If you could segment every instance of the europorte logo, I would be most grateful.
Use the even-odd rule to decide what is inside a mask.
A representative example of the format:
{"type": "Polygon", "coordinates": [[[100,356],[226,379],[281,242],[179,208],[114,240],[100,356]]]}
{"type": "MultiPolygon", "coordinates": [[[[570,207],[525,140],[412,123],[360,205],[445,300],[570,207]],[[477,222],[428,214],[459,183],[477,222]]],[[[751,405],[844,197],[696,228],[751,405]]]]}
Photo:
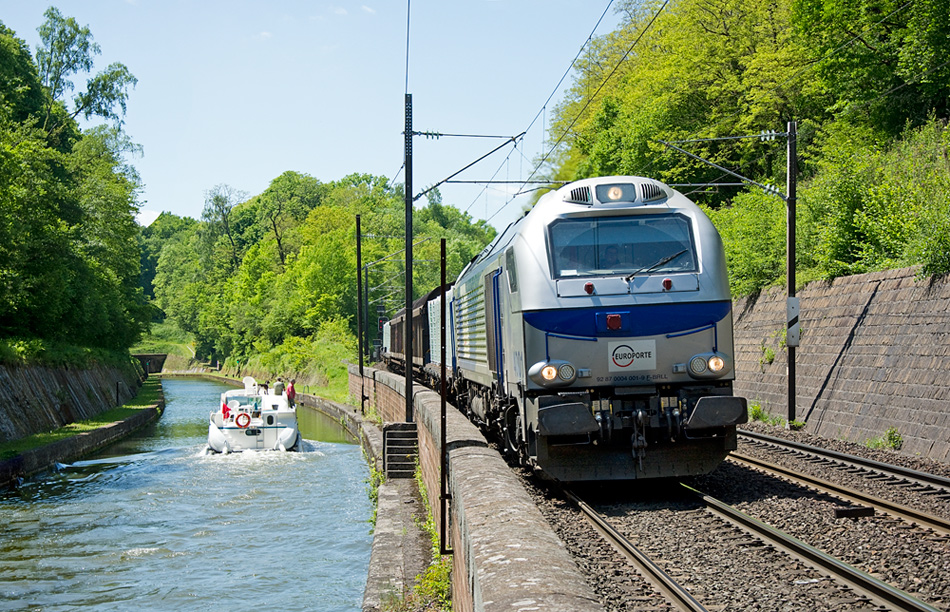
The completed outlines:
{"type": "Polygon", "coordinates": [[[609,371],[614,372],[656,370],[656,349],[654,340],[639,340],[637,341],[630,341],[612,342],[608,344],[608,355],[609,371]]]}

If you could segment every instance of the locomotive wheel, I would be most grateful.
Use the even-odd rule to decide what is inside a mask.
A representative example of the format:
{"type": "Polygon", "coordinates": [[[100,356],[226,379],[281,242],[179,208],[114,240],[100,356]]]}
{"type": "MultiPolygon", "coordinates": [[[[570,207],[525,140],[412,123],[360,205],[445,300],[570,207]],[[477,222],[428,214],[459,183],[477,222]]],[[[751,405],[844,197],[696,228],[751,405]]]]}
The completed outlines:
{"type": "Polygon", "coordinates": [[[522,433],[522,423],[520,411],[516,402],[506,408],[504,421],[505,425],[504,430],[505,450],[509,455],[517,458],[519,465],[526,465],[527,455],[525,442],[522,433]]]}

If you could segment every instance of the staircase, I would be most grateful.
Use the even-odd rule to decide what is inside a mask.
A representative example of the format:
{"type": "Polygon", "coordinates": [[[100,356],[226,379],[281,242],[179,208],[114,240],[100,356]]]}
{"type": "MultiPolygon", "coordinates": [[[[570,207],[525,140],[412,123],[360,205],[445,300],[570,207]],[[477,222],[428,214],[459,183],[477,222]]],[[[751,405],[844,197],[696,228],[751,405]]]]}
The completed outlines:
{"type": "Polygon", "coordinates": [[[383,430],[383,468],[387,478],[413,478],[418,457],[418,436],[416,423],[397,422],[385,424],[383,430]]]}

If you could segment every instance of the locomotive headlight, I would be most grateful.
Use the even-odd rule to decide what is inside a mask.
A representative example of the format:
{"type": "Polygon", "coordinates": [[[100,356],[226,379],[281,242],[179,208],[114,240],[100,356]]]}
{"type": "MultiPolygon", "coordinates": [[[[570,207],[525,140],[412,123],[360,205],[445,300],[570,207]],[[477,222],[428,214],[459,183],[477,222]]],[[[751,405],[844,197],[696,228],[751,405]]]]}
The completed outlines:
{"type": "Polygon", "coordinates": [[[613,186],[608,189],[607,195],[608,199],[612,201],[616,201],[620,199],[623,194],[623,190],[617,186],[613,186]]]}
{"type": "Polygon", "coordinates": [[[577,368],[572,364],[563,360],[549,360],[536,363],[528,369],[528,376],[531,381],[542,387],[557,387],[569,385],[575,381],[577,377],[577,368]]]}
{"type": "Polygon", "coordinates": [[[718,378],[728,373],[731,369],[731,362],[729,357],[717,351],[695,355],[690,359],[687,371],[690,377],[697,379],[713,379],[718,378]]]}

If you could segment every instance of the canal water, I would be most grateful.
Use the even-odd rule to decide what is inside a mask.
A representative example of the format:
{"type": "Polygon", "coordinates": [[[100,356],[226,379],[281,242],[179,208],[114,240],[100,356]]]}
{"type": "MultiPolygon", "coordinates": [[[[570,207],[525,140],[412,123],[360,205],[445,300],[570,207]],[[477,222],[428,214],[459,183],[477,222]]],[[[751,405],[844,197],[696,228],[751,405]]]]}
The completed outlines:
{"type": "Polygon", "coordinates": [[[314,418],[301,419],[304,453],[269,452],[205,456],[208,416],[227,387],[216,382],[171,379],[163,382],[167,410],[158,422],[98,455],[26,481],[17,491],[0,494],[0,610],[86,611],[171,610],[283,610],[355,611],[361,608],[372,539],[370,521],[372,509],[367,493],[368,468],[358,445],[344,443],[331,424],[322,428],[332,442],[316,441],[314,418]]]}

